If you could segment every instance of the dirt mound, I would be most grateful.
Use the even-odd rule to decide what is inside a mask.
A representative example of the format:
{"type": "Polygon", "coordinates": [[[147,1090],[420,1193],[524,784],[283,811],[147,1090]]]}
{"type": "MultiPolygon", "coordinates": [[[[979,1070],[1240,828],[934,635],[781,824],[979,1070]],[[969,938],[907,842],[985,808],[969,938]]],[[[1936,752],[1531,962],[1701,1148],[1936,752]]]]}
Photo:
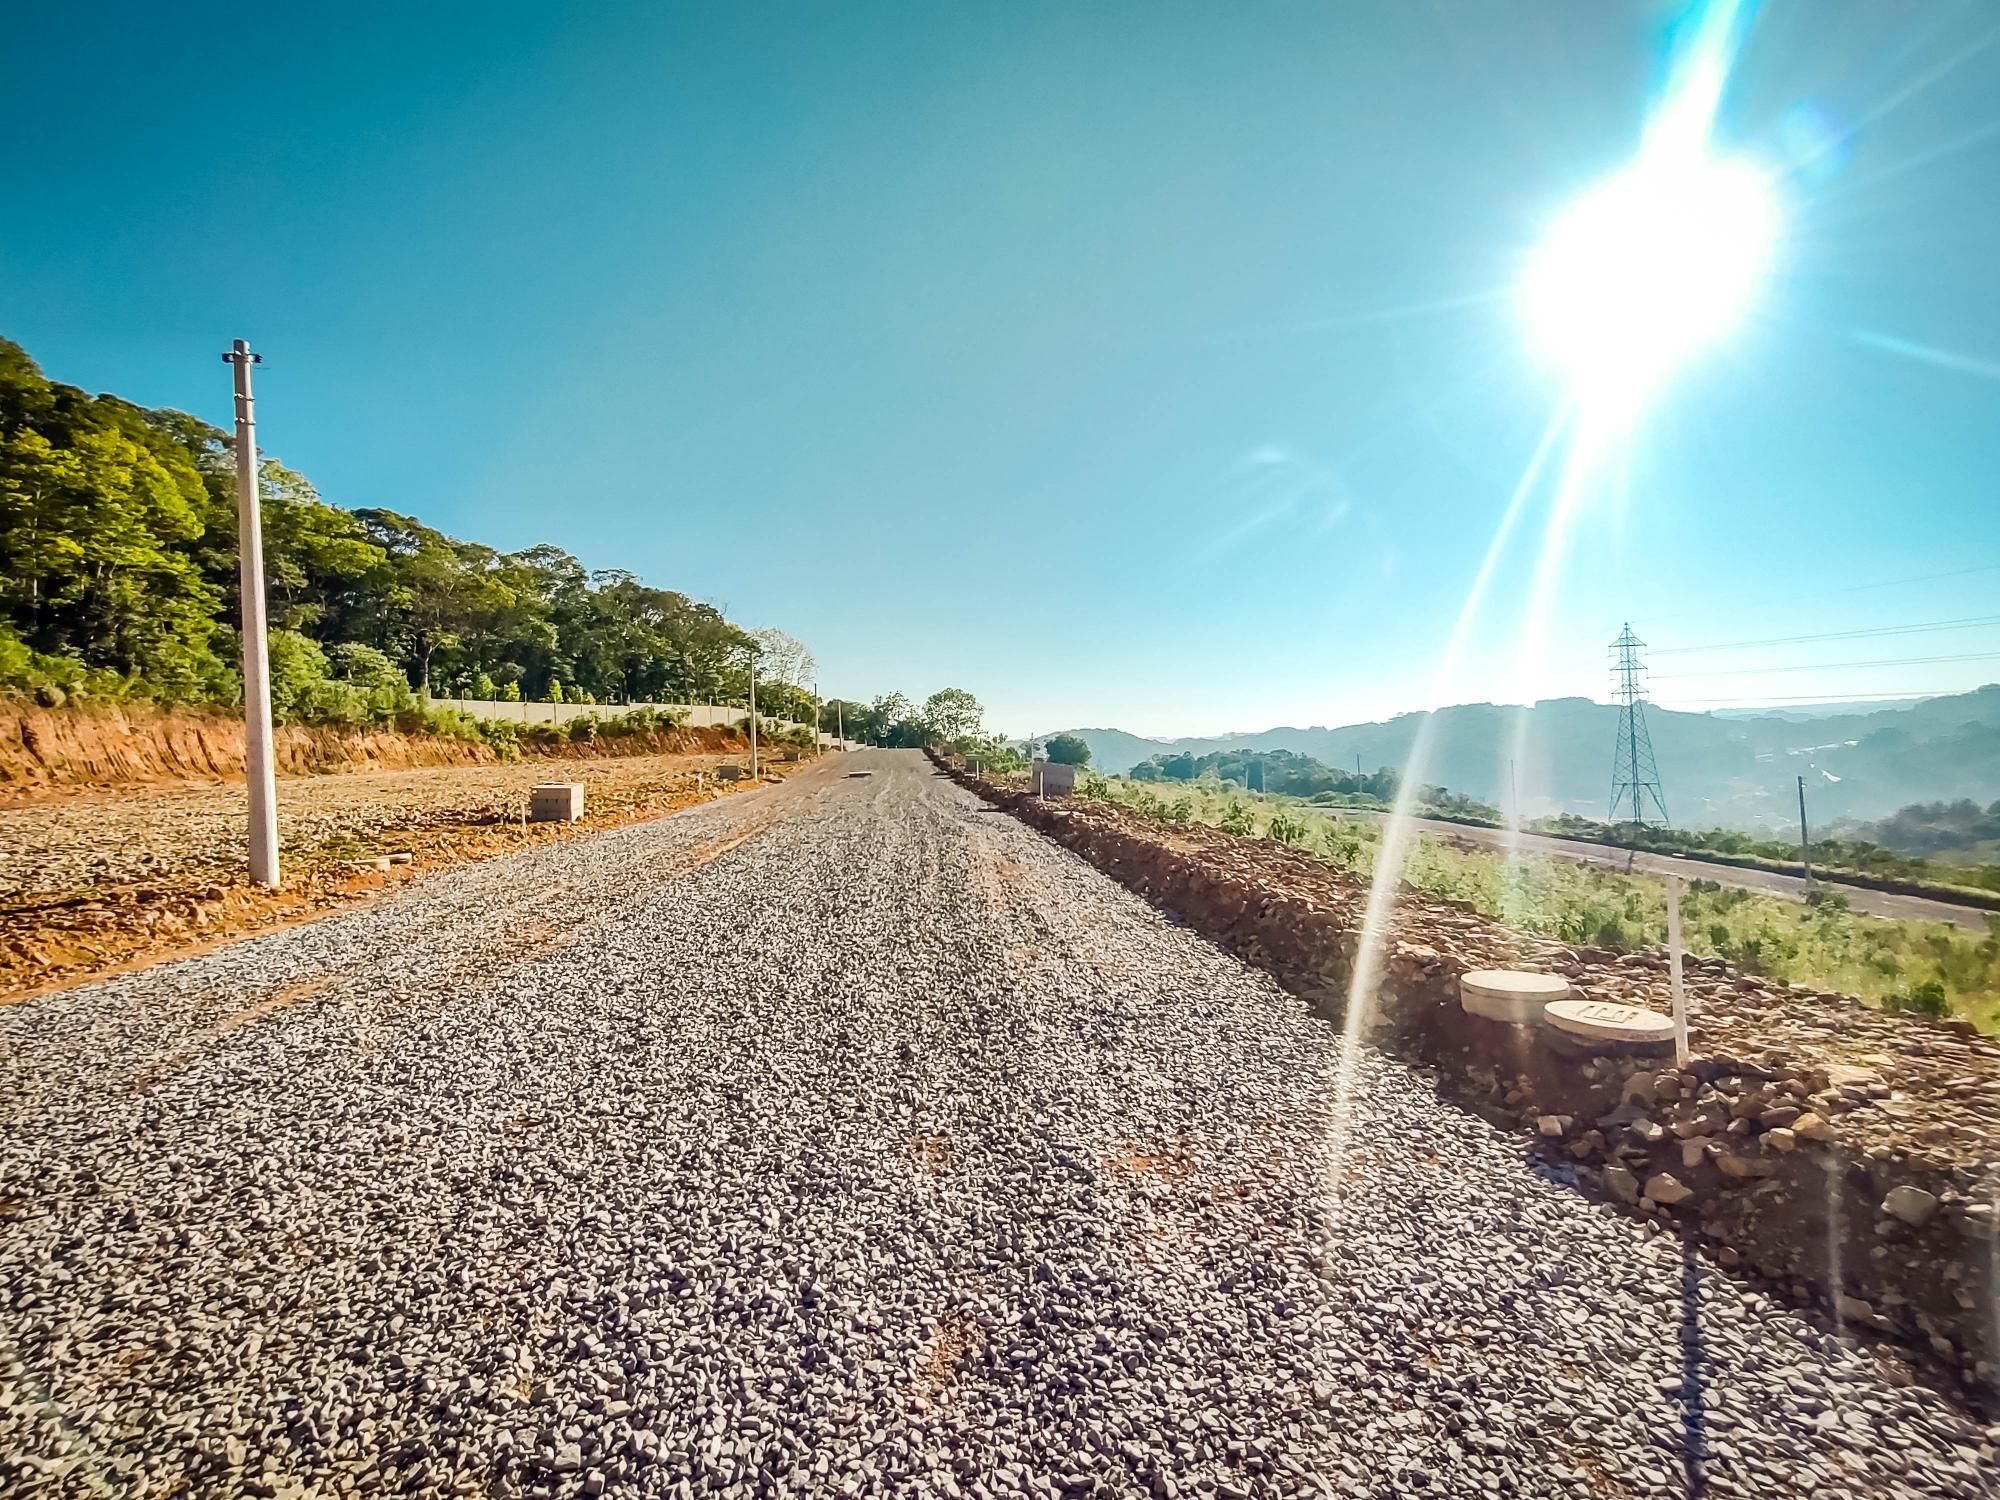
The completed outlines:
{"type": "MultiPolygon", "coordinates": [[[[241,719],[231,714],[139,705],[82,709],[49,709],[14,700],[0,703],[0,796],[45,790],[240,778],[244,771],[245,737],[241,719]]],[[[276,770],[281,776],[484,764],[500,758],[490,746],[455,739],[383,729],[287,726],[276,731],[276,770]]],[[[523,754],[561,758],[697,753],[728,754],[742,748],[738,735],[709,727],[575,742],[523,739],[523,754]]]]}

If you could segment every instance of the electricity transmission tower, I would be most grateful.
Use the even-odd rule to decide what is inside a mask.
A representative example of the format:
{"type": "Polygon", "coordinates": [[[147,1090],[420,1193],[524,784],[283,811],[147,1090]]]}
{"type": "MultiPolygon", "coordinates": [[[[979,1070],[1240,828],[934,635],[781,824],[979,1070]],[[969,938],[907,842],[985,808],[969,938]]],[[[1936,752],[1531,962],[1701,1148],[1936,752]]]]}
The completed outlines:
{"type": "Polygon", "coordinates": [[[1637,826],[1645,825],[1648,801],[1657,812],[1657,822],[1670,825],[1644,711],[1644,666],[1639,654],[1645,643],[1635,636],[1628,622],[1612,647],[1618,654],[1614,667],[1615,695],[1621,706],[1613,762],[1609,822],[1618,823],[1621,803],[1629,809],[1629,820],[1637,826]]]}

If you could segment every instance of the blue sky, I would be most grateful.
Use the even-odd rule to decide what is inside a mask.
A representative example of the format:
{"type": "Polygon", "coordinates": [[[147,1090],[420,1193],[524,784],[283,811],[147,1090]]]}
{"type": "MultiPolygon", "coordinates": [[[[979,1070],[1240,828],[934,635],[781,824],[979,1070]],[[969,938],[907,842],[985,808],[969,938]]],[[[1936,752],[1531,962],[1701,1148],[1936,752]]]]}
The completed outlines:
{"type": "MultiPolygon", "coordinates": [[[[1629,159],[1662,82],[1676,10],[1659,4],[967,4],[346,6],[317,14],[201,6],[40,7],[12,18],[0,78],[18,144],[0,181],[0,325],[58,378],[227,421],[227,340],[259,346],[262,439],[341,504],[389,505],[505,548],[547,540],[805,638],[834,694],[965,685],[1014,733],[1085,723],[1175,734],[1372,718],[1438,701],[1608,691],[1605,646],[1626,619],[1659,649],[2000,615],[2000,18],[1980,0],[1912,7],[1791,0],[1755,15],[1722,105],[1718,139],[1783,173],[1786,218],[1773,272],[1751,322],[1663,393],[1573,527],[1537,652],[1518,650],[1541,526],[1532,508],[1450,678],[1436,664],[1501,513],[1560,393],[1527,351],[1512,287],[1539,233],[1572,195],[1629,159]]],[[[1952,689],[2000,678],[2000,660],[1910,661],[2000,651],[2000,627],[1660,656],[1655,696],[1666,703],[1952,689]]]]}

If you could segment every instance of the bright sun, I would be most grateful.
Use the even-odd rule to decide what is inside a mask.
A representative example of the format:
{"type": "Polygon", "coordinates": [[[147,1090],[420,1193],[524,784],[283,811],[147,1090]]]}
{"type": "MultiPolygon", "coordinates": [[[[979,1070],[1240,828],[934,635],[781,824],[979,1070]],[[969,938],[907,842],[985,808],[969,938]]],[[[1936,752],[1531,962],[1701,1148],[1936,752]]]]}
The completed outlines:
{"type": "Polygon", "coordinates": [[[1729,334],[1742,319],[1769,265],[1778,230],[1779,211],[1769,180],[1747,161],[1718,159],[1704,152],[1654,151],[1582,196],[1556,219],[1532,259],[1521,287],[1523,311],[1538,350],[1573,382],[1580,398],[1632,405],[1693,355],[1729,334]]]}

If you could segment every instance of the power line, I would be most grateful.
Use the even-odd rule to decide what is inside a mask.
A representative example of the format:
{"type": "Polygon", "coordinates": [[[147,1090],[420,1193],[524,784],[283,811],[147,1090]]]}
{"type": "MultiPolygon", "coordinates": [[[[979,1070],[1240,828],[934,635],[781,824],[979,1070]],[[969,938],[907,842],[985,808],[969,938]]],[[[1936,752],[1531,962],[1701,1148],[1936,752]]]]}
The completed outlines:
{"type": "Polygon", "coordinates": [[[1656,650],[1652,655],[1697,653],[1701,652],[1802,643],[1813,641],[1888,636],[2000,624],[2000,615],[1918,623],[1868,629],[1716,643],[1656,650]]]}
{"type": "MultiPolygon", "coordinates": [[[[1932,573],[1915,575],[1833,588],[1816,588],[1770,598],[1763,601],[1772,604],[1819,598],[1961,577],[1981,573],[2000,571],[2000,562],[1932,573]]],[[[1682,619],[1712,612],[1712,607],[1681,612],[1663,618],[1667,620],[1682,619]]]]}
{"type": "Polygon", "coordinates": [[[1706,678],[1735,675],[1761,675],[1804,671],[1867,668],[1895,665],[1931,664],[2000,659],[2000,652],[1987,652],[1912,658],[1900,658],[1808,664],[1785,666],[1657,674],[1652,674],[1655,681],[1664,678],[1706,678]]]}
{"type": "MultiPolygon", "coordinates": [[[[1822,703],[1887,701],[1900,699],[1913,700],[1962,695],[1977,689],[1902,689],[1850,694],[1828,693],[1789,695],[1752,695],[1716,698],[1679,698],[1674,702],[1686,704],[1758,704],[1790,702],[1822,703]]],[[[1672,704],[1662,704],[1658,706],[1671,710],[1672,704]]]]}

